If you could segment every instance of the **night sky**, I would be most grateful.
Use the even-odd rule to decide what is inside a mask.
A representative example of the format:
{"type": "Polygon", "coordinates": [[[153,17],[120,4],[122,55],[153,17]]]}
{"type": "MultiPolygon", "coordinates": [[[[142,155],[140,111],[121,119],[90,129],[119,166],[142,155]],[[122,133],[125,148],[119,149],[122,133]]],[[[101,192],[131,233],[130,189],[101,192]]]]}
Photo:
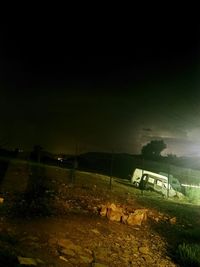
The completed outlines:
{"type": "MultiPolygon", "coordinates": [[[[140,153],[142,146],[153,139],[163,139],[168,146],[164,154],[171,153],[178,155],[193,156],[200,156],[200,104],[199,75],[200,66],[199,49],[199,25],[176,24],[154,32],[150,27],[144,31],[140,28],[133,36],[131,50],[121,49],[107,53],[98,49],[93,51],[85,50],[86,45],[79,44],[82,49],[73,48],[70,37],[66,34],[64,25],[57,27],[45,24],[39,25],[11,24],[1,25],[1,33],[0,76],[1,80],[0,89],[1,94],[0,103],[0,140],[7,143],[6,148],[19,148],[29,150],[36,144],[40,144],[44,149],[54,153],[74,153],[76,145],[80,153],[91,151],[110,151],[130,153],[140,153]]],[[[82,41],[77,38],[76,43],[82,41]]]]}

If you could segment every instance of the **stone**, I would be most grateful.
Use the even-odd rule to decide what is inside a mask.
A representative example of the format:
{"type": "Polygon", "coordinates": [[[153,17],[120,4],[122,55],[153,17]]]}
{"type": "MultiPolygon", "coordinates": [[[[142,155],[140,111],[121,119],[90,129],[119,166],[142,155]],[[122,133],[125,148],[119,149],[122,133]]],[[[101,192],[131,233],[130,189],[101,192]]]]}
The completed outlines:
{"type": "Polygon", "coordinates": [[[77,253],[79,253],[79,254],[83,252],[82,248],[78,245],[76,245],[69,239],[62,239],[58,240],[57,244],[59,245],[57,246],[63,247],[63,248],[72,250],[77,253]]]}
{"type": "Polygon", "coordinates": [[[128,217],[127,222],[128,225],[138,225],[140,226],[144,220],[145,222],[147,218],[147,209],[137,209],[139,210],[135,210],[135,212],[130,214],[128,217]]]}
{"type": "Polygon", "coordinates": [[[120,207],[118,207],[113,203],[108,206],[107,207],[107,218],[112,221],[115,221],[120,222],[121,220],[121,218],[123,214],[123,209],[120,207]]]}
{"type": "Polygon", "coordinates": [[[53,237],[49,239],[48,242],[50,246],[52,246],[57,245],[58,241],[58,239],[53,237]]]}
{"type": "Polygon", "coordinates": [[[99,263],[95,263],[91,266],[94,267],[107,267],[109,266],[99,263]]]}
{"type": "Polygon", "coordinates": [[[60,239],[57,241],[57,245],[61,247],[68,248],[74,245],[74,243],[69,239],[60,239]]]}
{"type": "Polygon", "coordinates": [[[174,217],[170,219],[169,222],[172,224],[176,224],[176,217],[174,217]]]}
{"type": "Polygon", "coordinates": [[[108,209],[107,216],[107,218],[111,221],[115,221],[120,222],[121,221],[122,213],[121,212],[116,210],[108,209]]]}
{"type": "Polygon", "coordinates": [[[92,232],[99,235],[101,233],[96,229],[92,229],[91,232],[92,232]]]}
{"type": "Polygon", "coordinates": [[[59,256],[59,259],[64,260],[62,261],[68,262],[68,260],[63,256],[59,256]]]}
{"type": "Polygon", "coordinates": [[[108,249],[100,247],[95,250],[97,251],[94,251],[94,255],[96,260],[103,261],[107,258],[108,254],[108,249]]]}
{"type": "Polygon", "coordinates": [[[38,258],[37,257],[36,262],[39,264],[45,264],[45,262],[38,258]]]}
{"type": "Polygon", "coordinates": [[[17,257],[20,265],[33,266],[37,266],[37,261],[35,259],[31,258],[28,258],[19,256],[17,257]]]}
{"type": "Polygon", "coordinates": [[[93,253],[90,249],[86,248],[84,250],[85,253],[92,255],[93,253]]]}
{"type": "Polygon", "coordinates": [[[117,206],[113,203],[112,202],[109,206],[108,204],[108,208],[112,209],[113,210],[117,210],[117,206]]]}
{"type": "Polygon", "coordinates": [[[75,252],[73,250],[66,248],[64,249],[63,250],[62,248],[61,253],[68,256],[75,256],[75,252]]]}
{"type": "Polygon", "coordinates": [[[101,208],[100,215],[104,217],[106,216],[107,212],[107,206],[103,205],[101,208]]]}
{"type": "Polygon", "coordinates": [[[72,262],[73,266],[80,266],[80,262],[79,259],[75,258],[70,258],[69,260],[71,264],[72,262]]]}
{"type": "Polygon", "coordinates": [[[142,253],[145,254],[143,256],[145,260],[149,265],[150,263],[150,267],[152,263],[153,264],[155,261],[154,260],[150,255],[142,253]]]}
{"type": "Polygon", "coordinates": [[[121,219],[122,223],[126,224],[127,222],[127,218],[128,220],[129,215],[123,214],[122,215],[121,219]]]}
{"type": "Polygon", "coordinates": [[[87,264],[92,263],[93,259],[93,257],[89,256],[80,256],[81,263],[83,263],[87,264]]]}
{"type": "Polygon", "coordinates": [[[139,252],[143,254],[149,254],[149,248],[147,247],[139,247],[139,252]]]}

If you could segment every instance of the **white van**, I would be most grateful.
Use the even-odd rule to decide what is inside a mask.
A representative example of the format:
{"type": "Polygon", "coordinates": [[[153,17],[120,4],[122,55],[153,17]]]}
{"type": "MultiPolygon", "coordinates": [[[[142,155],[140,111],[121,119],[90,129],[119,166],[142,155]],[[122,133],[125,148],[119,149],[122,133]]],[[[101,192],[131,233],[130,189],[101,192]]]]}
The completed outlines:
{"type": "Polygon", "coordinates": [[[175,190],[172,188],[170,184],[168,184],[168,178],[167,176],[152,172],[149,171],[136,168],[132,175],[131,182],[133,184],[137,187],[141,187],[142,185],[142,189],[147,190],[152,190],[160,193],[166,196],[168,195],[171,197],[175,196],[177,194],[175,190]]]}

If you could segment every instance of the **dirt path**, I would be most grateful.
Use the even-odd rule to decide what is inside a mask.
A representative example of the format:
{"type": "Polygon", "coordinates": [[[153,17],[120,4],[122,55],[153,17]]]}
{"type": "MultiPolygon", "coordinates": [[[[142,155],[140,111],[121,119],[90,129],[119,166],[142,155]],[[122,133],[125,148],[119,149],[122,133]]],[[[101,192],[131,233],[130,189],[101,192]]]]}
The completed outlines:
{"type": "Polygon", "coordinates": [[[2,180],[1,185],[1,192],[5,193],[8,192],[24,192],[26,189],[28,182],[29,172],[30,172],[28,164],[24,164],[18,165],[12,162],[10,162],[2,180]]]}
{"type": "Polygon", "coordinates": [[[35,266],[56,267],[64,266],[69,267],[75,266],[80,267],[104,267],[108,266],[117,267],[131,267],[135,266],[162,267],[171,267],[178,266],[168,257],[166,240],[160,236],[150,223],[146,222],[139,227],[130,226],[121,223],[109,221],[107,218],[101,217],[97,211],[99,206],[108,202],[113,203],[120,203],[132,209],[141,208],[131,190],[122,185],[114,184],[113,190],[108,190],[108,178],[101,175],[78,172],[76,178],[76,184],[72,186],[67,183],[68,179],[66,170],[55,168],[41,169],[39,173],[37,168],[33,166],[30,174],[30,168],[21,165],[20,167],[11,165],[5,177],[3,187],[5,191],[11,193],[5,195],[5,205],[3,204],[0,216],[0,266],[18,266],[19,257],[26,258],[31,258],[35,266]],[[22,184],[18,184],[20,180],[22,184]]]}
{"type": "Polygon", "coordinates": [[[78,214],[70,214],[64,218],[46,218],[27,220],[6,220],[1,226],[9,237],[5,244],[15,251],[16,256],[28,257],[42,260],[36,265],[41,266],[111,266],[115,267],[122,266],[126,267],[131,266],[176,266],[166,254],[165,242],[146,225],[140,228],[127,226],[119,223],[111,222],[106,219],[95,215],[76,213],[78,214]]]}

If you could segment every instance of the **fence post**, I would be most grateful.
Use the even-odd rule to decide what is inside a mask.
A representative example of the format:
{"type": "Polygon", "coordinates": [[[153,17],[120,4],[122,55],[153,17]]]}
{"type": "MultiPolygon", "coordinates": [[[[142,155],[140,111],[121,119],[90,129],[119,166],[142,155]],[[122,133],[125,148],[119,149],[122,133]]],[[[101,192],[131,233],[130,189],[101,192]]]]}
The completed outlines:
{"type": "Polygon", "coordinates": [[[170,163],[168,166],[168,179],[167,192],[167,198],[169,198],[169,194],[170,184],[170,163]]]}
{"type": "Polygon", "coordinates": [[[110,182],[109,185],[111,191],[112,188],[112,182],[113,168],[114,155],[113,150],[111,156],[110,169],[110,182]]]}

